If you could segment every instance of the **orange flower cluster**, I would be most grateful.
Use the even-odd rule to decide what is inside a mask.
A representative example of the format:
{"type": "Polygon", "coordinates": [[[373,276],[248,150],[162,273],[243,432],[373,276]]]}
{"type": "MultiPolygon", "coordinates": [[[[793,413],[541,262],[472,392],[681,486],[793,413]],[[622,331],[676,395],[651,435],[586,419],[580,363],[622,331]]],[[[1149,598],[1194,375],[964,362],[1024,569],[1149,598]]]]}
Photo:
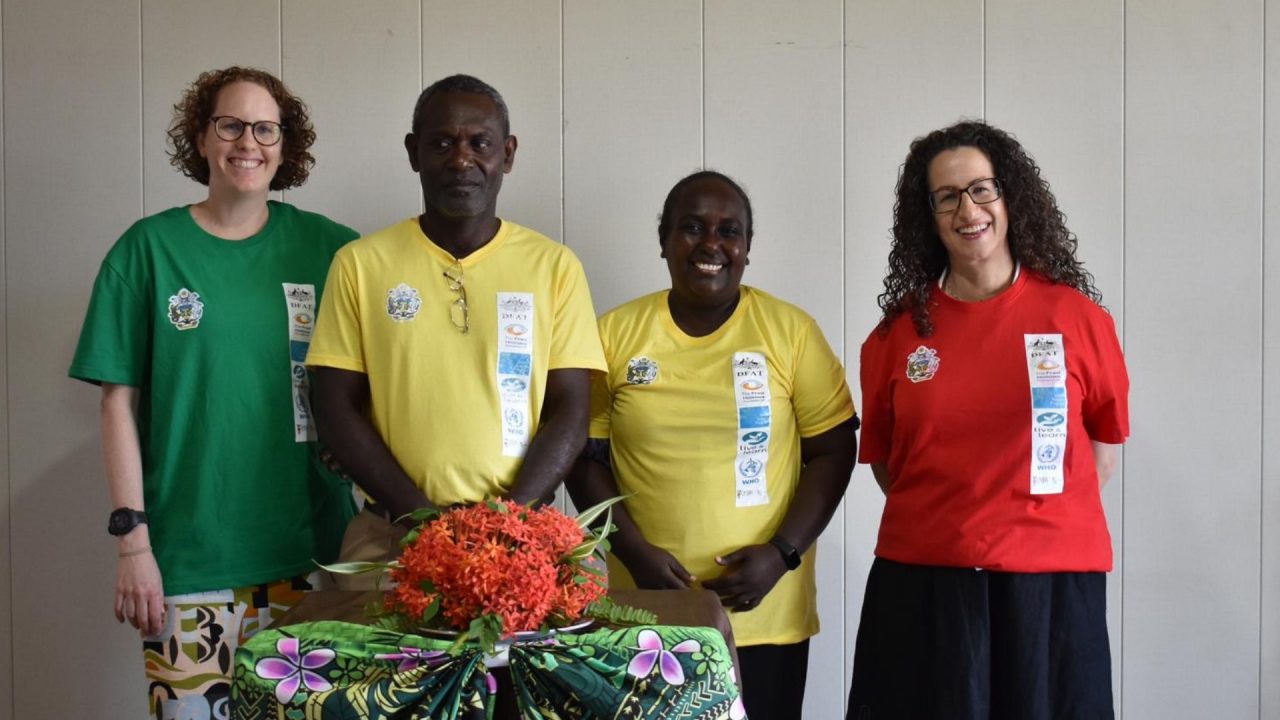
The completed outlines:
{"type": "Polygon", "coordinates": [[[439,599],[441,616],[453,627],[464,631],[474,619],[492,613],[503,621],[503,636],[539,628],[551,617],[566,624],[580,618],[587,605],[605,594],[602,580],[566,556],[584,540],[584,533],[575,520],[548,506],[532,510],[508,501],[491,501],[448,511],[421,526],[419,536],[402,550],[398,568],[390,570],[390,578],[399,584],[385,598],[386,609],[404,615],[412,622],[418,622],[434,600],[439,599]]]}

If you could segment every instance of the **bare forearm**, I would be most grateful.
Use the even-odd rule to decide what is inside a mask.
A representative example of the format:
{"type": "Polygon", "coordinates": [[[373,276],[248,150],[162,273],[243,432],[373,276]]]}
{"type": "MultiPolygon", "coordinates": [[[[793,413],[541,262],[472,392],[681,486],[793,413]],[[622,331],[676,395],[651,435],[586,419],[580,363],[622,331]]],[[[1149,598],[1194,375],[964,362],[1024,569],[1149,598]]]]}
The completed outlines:
{"type": "MultiPolygon", "coordinates": [[[[123,385],[104,384],[101,407],[102,439],[107,480],[112,509],[123,508],[145,511],[140,443],[136,423],[137,388],[123,385]]],[[[149,532],[147,524],[140,524],[132,531],[119,538],[119,552],[131,552],[150,546],[149,532]]]]}
{"type": "Polygon", "coordinates": [[[802,440],[802,445],[808,458],[801,471],[797,489],[782,523],[776,533],[802,553],[815,542],[830,520],[846,491],[856,459],[856,430],[851,420],[814,438],[802,440]]]}
{"type": "Polygon", "coordinates": [[[367,378],[357,373],[326,368],[316,370],[313,406],[319,438],[342,467],[362,490],[396,517],[432,505],[423,492],[405,472],[364,412],[365,399],[367,395],[367,378]]]}
{"type": "MultiPolygon", "coordinates": [[[[565,485],[576,507],[582,510],[621,495],[610,468],[596,461],[583,456],[576,461],[566,480],[565,485]]],[[[612,521],[616,528],[610,539],[613,552],[626,564],[637,548],[649,544],[630,516],[624,502],[612,505],[612,521]]]]}
{"type": "Polygon", "coordinates": [[[588,426],[588,402],[589,372],[581,369],[558,369],[548,372],[547,393],[539,427],[531,441],[520,469],[506,497],[524,505],[537,500],[549,500],[555,490],[564,480],[585,446],[588,426]]]}
{"type": "Polygon", "coordinates": [[[1113,475],[1118,459],[1118,445],[1103,443],[1096,441],[1091,441],[1095,459],[1095,466],[1098,478],[1099,489],[1103,489],[1113,475]]]}
{"type": "Polygon", "coordinates": [[[871,463],[870,467],[876,482],[884,494],[887,495],[892,484],[892,480],[889,474],[888,468],[886,463],[871,463]]]}

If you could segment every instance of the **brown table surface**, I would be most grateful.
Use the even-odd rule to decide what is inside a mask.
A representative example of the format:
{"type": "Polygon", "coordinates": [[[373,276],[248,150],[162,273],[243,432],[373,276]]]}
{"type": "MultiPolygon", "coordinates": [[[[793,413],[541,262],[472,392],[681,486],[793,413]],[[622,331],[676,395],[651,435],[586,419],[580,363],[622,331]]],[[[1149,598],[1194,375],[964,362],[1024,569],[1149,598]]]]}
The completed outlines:
{"type": "MultiPolygon", "coordinates": [[[[740,670],[731,626],[716,594],[709,590],[628,590],[617,589],[609,591],[610,596],[618,603],[652,611],[658,616],[658,625],[703,626],[717,628],[724,637],[735,667],[740,670]]],[[[358,624],[372,624],[365,612],[366,606],[378,600],[381,593],[374,591],[321,590],[306,594],[301,602],[274,622],[272,627],[324,620],[335,620],[358,624]]]]}

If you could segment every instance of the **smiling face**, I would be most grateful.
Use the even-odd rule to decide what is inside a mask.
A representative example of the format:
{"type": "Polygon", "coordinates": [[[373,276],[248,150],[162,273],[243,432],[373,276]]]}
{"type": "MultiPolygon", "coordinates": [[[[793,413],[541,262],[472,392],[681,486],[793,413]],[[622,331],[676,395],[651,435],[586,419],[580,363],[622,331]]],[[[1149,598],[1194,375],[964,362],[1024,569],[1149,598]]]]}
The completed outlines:
{"type": "Polygon", "coordinates": [[[736,301],[750,246],[749,227],[746,206],[742,198],[731,186],[716,178],[706,178],[687,183],[671,206],[670,227],[662,241],[662,255],[666,260],[672,283],[672,298],[686,307],[711,309],[722,308],[736,301]]]}
{"type": "Polygon", "coordinates": [[[272,180],[280,166],[282,149],[287,138],[272,146],[262,146],[254,138],[249,123],[265,120],[280,123],[280,108],[267,89],[255,83],[244,81],[237,81],[227,85],[219,91],[212,116],[232,116],[246,122],[245,130],[236,141],[226,141],[219,138],[210,120],[200,138],[197,148],[201,157],[208,161],[210,195],[267,195],[272,180]]]}
{"type": "MultiPolygon", "coordinates": [[[[1004,197],[983,205],[975,204],[968,193],[959,193],[959,207],[949,212],[934,215],[937,233],[948,254],[951,266],[979,264],[993,259],[1010,258],[1010,251],[1007,239],[1008,221],[1004,197]]],[[[979,149],[968,145],[940,152],[928,165],[928,188],[931,193],[946,189],[959,192],[977,180],[996,177],[990,159],[979,149]]]]}
{"type": "Polygon", "coordinates": [[[504,134],[499,110],[493,100],[481,94],[458,92],[446,92],[432,96],[423,110],[420,126],[404,138],[411,166],[419,175],[427,212],[444,218],[459,219],[495,213],[497,197],[502,185],[503,175],[511,170],[516,148],[516,138],[504,134]]]}

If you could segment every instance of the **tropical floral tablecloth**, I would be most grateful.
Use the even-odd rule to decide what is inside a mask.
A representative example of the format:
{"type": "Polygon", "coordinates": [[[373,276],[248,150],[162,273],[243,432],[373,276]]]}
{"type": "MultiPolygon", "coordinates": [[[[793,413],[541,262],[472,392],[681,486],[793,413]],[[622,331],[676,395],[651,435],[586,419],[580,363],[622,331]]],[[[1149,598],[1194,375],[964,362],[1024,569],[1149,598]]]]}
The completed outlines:
{"type": "MultiPolygon", "coordinates": [[[[234,720],[446,720],[492,716],[497,681],[476,649],[449,655],[451,642],[336,621],[321,621],[262,631],[236,651],[231,715],[234,720]]],[[[613,630],[609,629],[513,644],[509,653],[511,688],[523,720],[556,720],[605,718],[719,720],[739,720],[745,718],[725,640],[716,629],[704,627],[648,626],[613,630]]]]}

